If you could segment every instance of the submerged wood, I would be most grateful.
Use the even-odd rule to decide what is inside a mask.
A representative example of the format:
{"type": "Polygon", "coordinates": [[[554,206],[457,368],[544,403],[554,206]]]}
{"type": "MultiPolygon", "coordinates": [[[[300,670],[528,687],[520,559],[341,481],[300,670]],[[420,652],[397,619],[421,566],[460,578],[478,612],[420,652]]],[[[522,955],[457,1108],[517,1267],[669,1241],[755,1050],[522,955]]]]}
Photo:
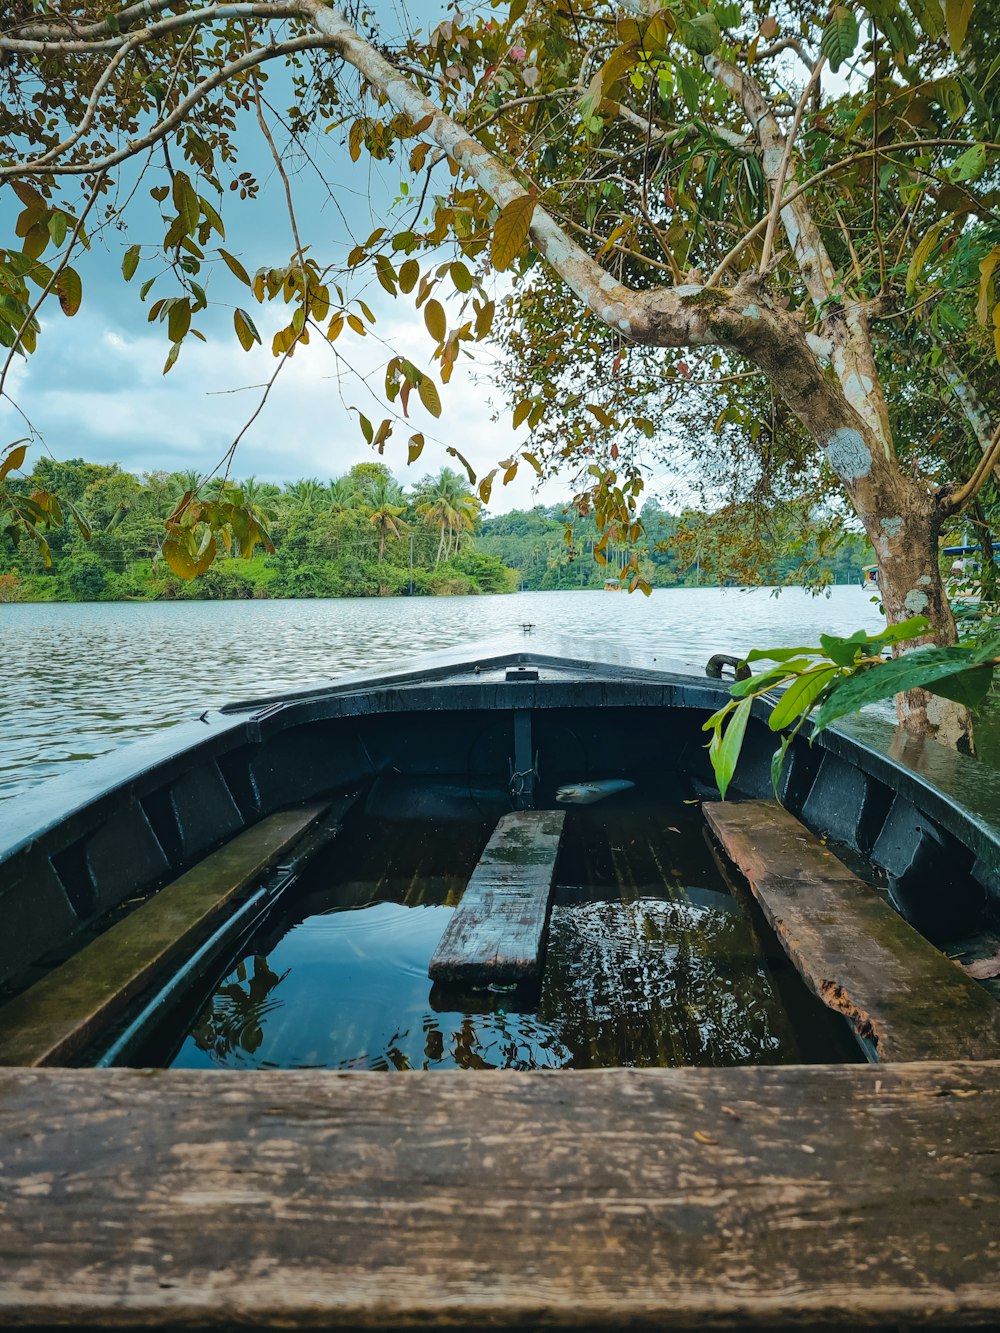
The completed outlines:
{"type": "Polygon", "coordinates": [[[748,1329],[988,1325],[1000,1321],[1000,1063],[531,1073],[413,1072],[400,1076],[275,1071],[252,1079],[242,1072],[0,1071],[0,1143],[2,1147],[0,1325],[37,1327],[405,1329],[410,1328],[748,1329]]]}
{"type": "Polygon", "coordinates": [[[539,974],[556,862],[565,816],[562,811],[527,811],[516,811],[501,818],[472,875],[460,903],[452,917],[431,960],[428,974],[435,981],[481,986],[493,983],[508,984],[531,980],[539,974]]]}
{"type": "Polygon", "coordinates": [[[219,848],[33,986],[0,1009],[0,1065],[45,1065],[67,1061],[82,1048],[148,984],[187,949],[199,943],[216,917],[237,895],[280,858],[325,812],[329,803],[315,804],[270,815],[219,848]]]}
{"type": "Polygon", "coordinates": [[[867,885],[861,881],[787,811],[773,801],[704,803],[704,814],[731,859],[745,875],[771,926],[806,983],[829,1007],[847,1016],[858,1035],[873,1045],[880,1061],[955,1059],[991,1059],[1000,1057],[1000,1004],[908,924],[867,885]]]}

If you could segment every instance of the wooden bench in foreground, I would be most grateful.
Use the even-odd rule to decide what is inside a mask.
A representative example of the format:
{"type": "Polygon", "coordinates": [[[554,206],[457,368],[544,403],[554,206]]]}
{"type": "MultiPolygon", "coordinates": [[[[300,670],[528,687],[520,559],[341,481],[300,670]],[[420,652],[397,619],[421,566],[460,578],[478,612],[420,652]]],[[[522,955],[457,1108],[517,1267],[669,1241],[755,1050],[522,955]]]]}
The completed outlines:
{"type": "Polygon", "coordinates": [[[612,1329],[673,1330],[949,1327],[1000,1323],[1000,1063],[549,1072],[451,1071],[372,1073],[73,1070],[0,1071],[0,1324],[6,1326],[156,1329],[612,1329]]]}
{"type": "Polygon", "coordinates": [[[525,810],[503,816],[488,843],[431,960],[428,973],[434,981],[480,986],[492,983],[509,984],[533,979],[539,974],[549,907],[565,812],[525,810]]]}
{"type": "Polygon", "coordinates": [[[329,810],[329,802],[273,813],[227,842],[30,988],[0,1008],[0,1065],[34,1066],[67,1062],[175,960],[202,940],[220,913],[249,885],[282,857],[329,810]]]}
{"type": "Polygon", "coordinates": [[[1000,1057],[1000,1004],[911,927],[877,893],[848,870],[807,828],[774,801],[704,803],[705,817],[731,860],[742,871],[778,938],[808,985],[829,1007],[847,1016],[860,1036],[872,1043],[880,1061],[955,1059],[991,1059],[1000,1057]]]}

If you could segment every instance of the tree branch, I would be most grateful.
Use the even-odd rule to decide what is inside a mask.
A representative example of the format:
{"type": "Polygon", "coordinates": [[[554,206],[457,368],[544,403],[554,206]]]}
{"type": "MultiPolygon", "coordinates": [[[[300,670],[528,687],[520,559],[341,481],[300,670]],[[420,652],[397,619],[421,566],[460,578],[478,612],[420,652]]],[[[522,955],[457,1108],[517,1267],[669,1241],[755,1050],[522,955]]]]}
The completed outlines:
{"type": "Polygon", "coordinates": [[[191,26],[203,25],[217,19],[248,18],[252,17],[285,19],[295,17],[297,12],[284,0],[274,0],[270,3],[242,3],[213,5],[176,15],[132,33],[116,34],[107,38],[92,40],[60,37],[54,34],[46,38],[28,39],[17,37],[0,36],[0,49],[14,53],[53,55],[66,54],[96,54],[148,43],[171,32],[191,26]]]}
{"type": "MultiPolygon", "coordinates": [[[[616,280],[560,227],[541,205],[534,206],[529,230],[535,246],[574,292],[606,324],[635,341],[656,341],[664,345],[696,345],[710,338],[702,309],[685,299],[700,290],[695,286],[636,292],[616,280]]],[[[317,0],[299,0],[302,10],[338,53],[381,93],[392,106],[415,122],[428,121],[423,135],[441,147],[502,208],[529,193],[509,168],[424,95],[369,43],[361,38],[343,16],[317,0]]]]}
{"type": "Polygon", "coordinates": [[[146,134],[130,142],[123,148],[97,159],[81,163],[49,164],[34,162],[0,165],[0,179],[29,175],[89,175],[99,171],[105,171],[133,157],[159,141],[185,120],[194,106],[210,92],[234,76],[280,56],[313,49],[335,47],[335,42],[321,35],[300,37],[283,42],[273,42],[222,67],[195,87],[170,113],[146,134]]]}
{"type": "Polygon", "coordinates": [[[797,104],[792,122],[786,136],[785,146],[773,188],[773,201],[764,238],[759,270],[763,274],[766,270],[770,259],[776,227],[781,209],[785,186],[789,171],[795,140],[808,98],[817,84],[825,62],[825,56],[821,55],[816,64],[797,104]]]}
{"type": "Polygon", "coordinates": [[[940,513],[948,516],[958,512],[974,499],[993,471],[1000,467],[1000,425],[998,425],[979,463],[971,476],[964,486],[945,494],[939,502],[940,513]]]}
{"type": "MultiPolygon", "coordinates": [[[[806,287],[815,305],[819,307],[837,290],[837,274],[810,210],[801,199],[801,191],[796,190],[797,180],[790,164],[792,134],[786,137],[756,81],[729,63],[709,55],[705,60],[705,67],[727,90],[746,115],[761,146],[764,172],[776,201],[780,201],[780,213],[790,245],[806,287]],[[781,199],[786,181],[793,187],[791,194],[781,199]]],[[[770,214],[763,228],[766,236],[771,221],[770,214]]]]}

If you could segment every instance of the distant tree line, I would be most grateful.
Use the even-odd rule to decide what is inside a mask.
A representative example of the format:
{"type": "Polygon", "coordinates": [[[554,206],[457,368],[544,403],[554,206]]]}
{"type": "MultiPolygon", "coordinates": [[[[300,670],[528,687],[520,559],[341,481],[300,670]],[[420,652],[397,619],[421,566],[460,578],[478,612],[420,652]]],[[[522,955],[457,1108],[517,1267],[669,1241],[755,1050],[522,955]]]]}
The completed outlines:
{"type": "Polygon", "coordinates": [[[656,586],[857,582],[871,551],[863,537],[847,534],[834,546],[814,534],[829,530],[790,504],[762,514],[728,508],[712,515],[689,509],[675,515],[649,501],[641,512],[646,533],[636,550],[603,545],[593,519],[554,505],[487,517],[462,476],[447,468],[404,489],[381,462],[362,463],[326,483],[310,477],[282,486],[247,479],[210,481],[202,492],[244,503],[273,541],[273,554],[258,546],[248,555],[233,538],[230,552],[193,583],[177,578],[163,558],[164,521],[185,493],[199,487],[197,474],[149,472],[139,477],[118,467],[73,460],[62,462],[42,457],[20,486],[51,491],[75,507],[91,531],[88,541],[76,523],[45,531],[50,564],[36,543],[0,535],[0,600],[126,600],[343,597],[390,595],[437,595],[590,588],[616,584],[619,572],[635,554],[644,578],[656,586]]]}

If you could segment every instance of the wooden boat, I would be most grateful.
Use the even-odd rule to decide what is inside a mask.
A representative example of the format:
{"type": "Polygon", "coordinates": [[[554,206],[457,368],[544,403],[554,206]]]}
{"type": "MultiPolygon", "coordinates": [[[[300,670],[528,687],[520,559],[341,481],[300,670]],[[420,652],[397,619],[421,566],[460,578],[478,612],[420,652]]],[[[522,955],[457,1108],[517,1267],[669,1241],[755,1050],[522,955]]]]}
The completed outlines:
{"type": "Polygon", "coordinates": [[[600,656],[526,639],[519,647],[483,645],[277,697],[243,701],[95,761],[23,795],[6,814],[0,841],[0,977],[11,996],[0,1012],[0,1246],[9,1274],[0,1287],[0,1321],[37,1326],[280,1327],[714,1327],[990,1325],[1000,1319],[1000,1166],[995,1127],[1000,1094],[1000,1004],[907,924],[867,882],[881,876],[907,919],[986,954],[1000,887],[1000,774],[929,743],[906,741],[886,719],[863,717],[790,750],[778,805],[771,800],[766,708],[753,718],[729,802],[716,803],[700,724],[727,696],[727,685],[663,660],[600,656]],[[350,823],[357,801],[391,789],[400,818],[431,819],[446,777],[460,775],[467,791],[499,790],[528,815],[563,784],[616,776],[704,804],[729,874],[744,877],[794,964],[823,1004],[848,1021],[871,1064],[459,1073],[199,1072],[124,1068],[171,1005],[294,883],[307,859],[350,823]]]}

